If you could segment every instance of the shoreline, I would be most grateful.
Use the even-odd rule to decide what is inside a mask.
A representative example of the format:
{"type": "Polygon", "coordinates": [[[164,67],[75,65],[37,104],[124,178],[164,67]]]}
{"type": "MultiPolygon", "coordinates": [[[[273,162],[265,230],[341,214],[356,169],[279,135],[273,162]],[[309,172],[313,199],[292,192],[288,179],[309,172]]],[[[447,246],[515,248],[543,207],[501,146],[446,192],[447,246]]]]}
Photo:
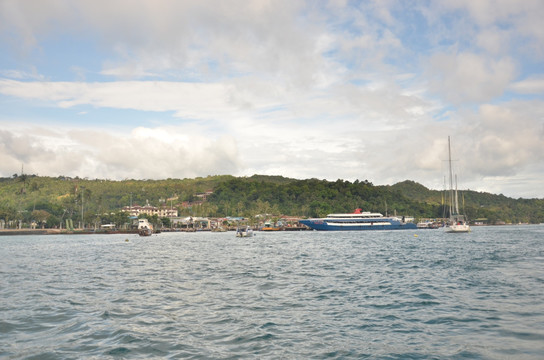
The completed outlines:
{"type": "MultiPolygon", "coordinates": [[[[91,234],[100,235],[123,234],[138,234],[138,230],[103,230],[95,231],[91,229],[80,230],[52,229],[0,229],[0,236],[31,235],[87,235],[91,234]]],[[[211,232],[211,229],[164,229],[154,234],[158,234],[162,232],[168,233],[173,232],[211,232]]],[[[291,228],[286,228],[279,231],[279,232],[288,231],[305,231],[309,229],[299,227],[295,227],[291,228]]],[[[234,231],[237,229],[234,228],[227,231],[234,231]]]]}
{"type": "Polygon", "coordinates": [[[64,235],[93,234],[121,234],[119,233],[128,234],[138,234],[138,231],[104,231],[82,230],[71,230],[69,231],[65,229],[0,229],[0,236],[19,235],[64,235]]]}
{"type": "MultiPolygon", "coordinates": [[[[101,230],[95,231],[91,229],[87,229],[83,230],[79,229],[74,230],[58,229],[0,229],[0,236],[21,235],[87,235],[91,234],[100,235],[123,234],[138,234],[138,230],[101,230]]],[[[198,229],[200,230],[192,229],[164,229],[156,233],[157,235],[161,232],[211,232],[211,229],[198,229]]],[[[482,224],[484,225],[472,225],[476,227],[491,227],[514,226],[521,226],[542,225],[544,224],[512,224],[490,225],[482,224]]],[[[308,231],[308,228],[296,227],[291,228],[285,228],[277,231],[277,232],[292,231],[308,231]]],[[[433,230],[431,229],[423,228],[413,229],[416,230],[433,230]]],[[[274,231],[259,230],[265,232],[276,232],[274,231]]],[[[227,231],[233,231],[236,229],[230,229],[227,231]]]]}

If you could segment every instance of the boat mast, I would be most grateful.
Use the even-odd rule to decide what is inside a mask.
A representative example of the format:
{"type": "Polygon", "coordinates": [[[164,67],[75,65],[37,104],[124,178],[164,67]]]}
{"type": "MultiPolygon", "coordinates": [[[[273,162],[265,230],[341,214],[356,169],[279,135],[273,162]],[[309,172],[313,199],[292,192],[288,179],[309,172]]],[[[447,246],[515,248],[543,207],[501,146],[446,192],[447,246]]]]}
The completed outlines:
{"type": "Polygon", "coordinates": [[[457,173],[455,176],[455,213],[456,215],[459,214],[458,196],[457,178],[457,173]]]}
{"type": "Polygon", "coordinates": [[[448,153],[449,159],[448,157],[449,165],[449,175],[450,195],[450,202],[449,206],[450,214],[450,218],[453,214],[453,204],[454,200],[453,195],[453,179],[452,166],[451,153],[451,149],[450,136],[448,136],[448,153]]]}
{"type": "Polygon", "coordinates": [[[447,217],[446,216],[446,201],[447,193],[446,180],[446,176],[444,176],[443,188],[443,192],[441,194],[442,215],[443,218],[447,217]]]}

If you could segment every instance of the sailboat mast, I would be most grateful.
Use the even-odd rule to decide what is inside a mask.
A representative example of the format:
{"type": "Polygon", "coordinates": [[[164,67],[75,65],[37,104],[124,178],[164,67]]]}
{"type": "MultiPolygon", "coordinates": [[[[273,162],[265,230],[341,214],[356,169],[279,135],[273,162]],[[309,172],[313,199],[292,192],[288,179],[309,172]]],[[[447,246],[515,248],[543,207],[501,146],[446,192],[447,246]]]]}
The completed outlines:
{"type": "Polygon", "coordinates": [[[453,214],[453,204],[454,200],[453,195],[453,179],[452,166],[451,153],[451,149],[450,136],[448,136],[448,147],[449,175],[450,195],[450,205],[449,203],[450,216],[454,215],[453,214]]]}
{"type": "Polygon", "coordinates": [[[457,173],[455,176],[455,214],[459,214],[458,196],[457,179],[457,173]]]}
{"type": "Polygon", "coordinates": [[[441,194],[442,215],[443,218],[447,217],[446,216],[446,201],[447,193],[446,180],[446,176],[444,176],[443,188],[443,192],[441,194]]]}

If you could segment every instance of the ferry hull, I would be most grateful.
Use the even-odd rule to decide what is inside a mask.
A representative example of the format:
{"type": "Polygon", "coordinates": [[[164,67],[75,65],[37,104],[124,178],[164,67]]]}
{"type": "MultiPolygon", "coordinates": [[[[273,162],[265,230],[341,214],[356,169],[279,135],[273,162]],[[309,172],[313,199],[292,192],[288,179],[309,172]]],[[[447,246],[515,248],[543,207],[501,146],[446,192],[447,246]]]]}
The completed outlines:
{"type": "Polygon", "coordinates": [[[417,230],[417,225],[413,223],[404,223],[397,221],[389,221],[381,223],[379,222],[372,222],[352,224],[346,223],[338,223],[330,222],[320,219],[310,219],[306,220],[299,220],[300,223],[309,227],[312,229],[322,231],[361,231],[384,230],[417,230]]]}

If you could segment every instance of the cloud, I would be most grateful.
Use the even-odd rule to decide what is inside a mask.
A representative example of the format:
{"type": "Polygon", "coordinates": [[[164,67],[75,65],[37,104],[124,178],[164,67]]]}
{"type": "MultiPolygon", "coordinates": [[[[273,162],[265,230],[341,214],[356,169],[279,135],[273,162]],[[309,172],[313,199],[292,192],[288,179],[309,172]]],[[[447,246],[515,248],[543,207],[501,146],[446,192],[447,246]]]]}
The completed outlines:
{"type": "Polygon", "coordinates": [[[507,53],[517,53],[524,57],[540,61],[544,56],[544,31],[541,24],[544,16],[544,2],[537,0],[518,1],[502,0],[457,0],[453,1],[439,1],[431,2],[429,8],[420,8],[431,24],[441,27],[440,36],[451,41],[457,45],[465,46],[472,51],[484,50],[495,55],[507,53]]]}
{"type": "MultiPolygon", "coordinates": [[[[56,169],[64,171],[64,167],[75,169],[79,169],[77,155],[69,155],[63,145],[66,140],[44,128],[37,128],[33,132],[22,131],[16,131],[4,130],[0,131],[0,174],[7,176],[18,172],[23,163],[26,170],[35,171],[44,170],[40,174],[48,174],[51,170],[51,164],[63,164],[56,169]]],[[[59,175],[59,173],[54,173],[53,176],[59,175]]]]}
{"type": "Polygon", "coordinates": [[[525,79],[511,84],[510,86],[510,90],[514,91],[521,94],[540,94],[540,95],[544,94],[544,75],[538,74],[529,77],[525,79]]]}
{"type": "Polygon", "coordinates": [[[459,105],[466,103],[486,102],[502,95],[516,75],[516,68],[512,60],[508,58],[494,59],[472,53],[463,52],[461,53],[438,53],[433,55],[429,61],[429,68],[428,73],[430,81],[430,88],[435,92],[442,95],[446,100],[454,104],[459,105]]]}
{"type": "Polygon", "coordinates": [[[200,79],[218,76],[229,76],[233,71],[241,74],[262,73],[281,77],[298,86],[307,86],[313,83],[313,75],[321,65],[320,54],[316,53],[317,40],[321,32],[320,26],[305,19],[319,20],[309,13],[299,17],[303,2],[275,2],[259,0],[251,2],[236,0],[226,2],[157,0],[150,3],[144,0],[126,1],[46,1],[30,4],[5,0],[0,18],[5,30],[10,29],[13,39],[22,38],[20,42],[14,42],[14,46],[20,46],[23,52],[29,54],[39,46],[40,42],[61,33],[68,27],[76,34],[93,34],[99,41],[92,44],[102,51],[106,50],[108,57],[103,60],[101,73],[126,79],[154,76],[188,76],[195,75],[200,79]]]}
{"type": "Polygon", "coordinates": [[[38,80],[42,81],[46,78],[42,75],[38,74],[36,69],[32,68],[30,71],[18,70],[10,69],[12,70],[4,70],[0,71],[0,75],[4,77],[13,79],[22,80],[30,79],[33,80],[38,80]]]}
{"type": "Polygon", "coordinates": [[[171,177],[175,178],[194,177],[204,174],[226,174],[237,173],[240,166],[239,153],[235,142],[229,135],[212,138],[192,134],[179,127],[169,128],[136,128],[128,135],[114,134],[104,131],[88,129],[71,130],[65,133],[37,127],[32,127],[14,131],[0,131],[1,147],[0,154],[1,158],[0,173],[7,175],[14,172],[23,164],[28,172],[43,175],[56,176],[61,175],[100,178],[120,179],[127,178],[145,178],[154,179],[171,177]],[[55,163],[54,169],[49,165],[55,163]]]}
{"type": "Polygon", "coordinates": [[[447,138],[451,135],[454,170],[459,176],[460,187],[484,191],[491,189],[508,194],[524,194],[519,196],[536,196],[535,189],[543,188],[544,180],[540,174],[544,167],[544,160],[541,155],[544,151],[544,102],[535,100],[529,101],[516,100],[498,105],[484,104],[473,110],[467,108],[441,122],[436,122],[429,118],[420,118],[411,128],[357,133],[361,143],[357,151],[349,152],[350,158],[358,160],[359,168],[371,175],[367,177],[376,183],[390,184],[407,179],[418,181],[434,189],[441,189],[443,185],[443,177],[447,171],[447,138]],[[516,183],[508,184],[507,178],[516,179],[516,183]],[[522,192],[522,182],[527,186],[522,192]]]}
{"type": "Polygon", "coordinates": [[[471,153],[478,154],[477,158],[473,156],[469,168],[472,172],[481,174],[485,176],[515,175],[532,166],[542,166],[544,162],[541,155],[544,151],[544,143],[543,139],[544,131],[544,114],[542,101],[514,101],[513,102],[500,105],[482,105],[476,115],[478,121],[473,129],[478,135],[473,145],[469,148],[471,153]]]}
{"type": "Polygon", "coordinates": [[[211,120],[220,123],[230,121],[235,123],[249,117],[254,121],[262,121],[273,116],[279,119],[288,119],[292,122],[298,122],[305,118],[321,118],[352,119],[367,126],[380,127],[394,123],[402,125],[419,113],[428,111],[432,105],[415,93],[411,94],[392,83],[372,83],[365,87],[349,85],[329,85],[326,90],[320,88],[301,94],[282,87],[274,82],[269,83],[249,78],[222,83],[192,83],[157,81],[124,81],[100,83],[66,82],[28,82],[0,79],[0,94],[26,99],[48,102],[60,108],[70,108],[85,105],[102,108],[125,109],[160,112],[174,112],[174,116],[186,119],[211,120]]]}
{"type": "Polygon", "coordinates": [[[511,36],[510,32],[503,30],[499,27],[493,26],[479,32],[476,36],[476,43],[480,49],[484,49],[486,53],[491,54],[495,56],[499,56],[507,54],[511,36]]]}
{"type": "Polygon", "coordinates": [[[440,189],[448,134],[453,137],[462,183],[481,186],[488,179],[538,179],[530,186],[536,190],[541,173],[532,173],[533,169],[542,169],[541,152],[543,80],[538,71],[544,51],[542,25],[544,2],[530,0],[519,3],[500,0],[433,1],[419,4],[398,1],[326,2],[254,0],[205,1],[146,0],[90,1],[48,0],[33,2],[6,0],[0,2],[0,46],[4,56],[0,64],[1,123],[3,127],[0,172],[10,175],[24,162],[32,165],[37,173],[63,172],[79,176],[119,178],[156,176],[200,176],[223,172],[235,175],[274,174],[297,177],[368,179],[380,185],[410,178],[440,189]],[[104,124],[106,118],[112,119],[108,132],[92,123],[104,124]],[[61,125],[63,132],[52,130],[61,125]]]}
{"type": "Polygon", "coordinates": [[[219,115],[226,117],[232,117],[248,108],[263,109],[277,104],[268,100],[254,96],[249,92],[230,84],[170,82],[164,81],[139,81],[94,83],[72,82],[24,82],[4,79],[0,81],[0,93],[6,95],[27,99],[51,102],[62,108],[68,108],[83,105],[89,105],[97,107],[162,112],[173,111],[176,116],[192,119],[212,119],[219,115]]]}
{"type": "Polygon", "coordinates": [[[473,21],[479,26],[483,28],[497,24],[509,25],[514,27],[516,31],[524,35],[530,36],[536,39],[543,39],[544,33],[540,25],[542,17],[544,14],[544,5],[541,1],[535,0],[529,0],[521,2],[514,2],[507,0],[482,0],[478,1],[464,0],[455,0],[457,1],[442,2],[441,5],[448,9],[458,9],[466,11],[473,21]]]}
{"type": "Polygon", "coordinates": [[[242,118],[218,135],[209,130],[216,127],[215,123],[189,123],[177,126],[137,127],[127,134],[89,128],[82,128],[63,131],[26,125],[2,132],[0,173],[7,177],[18,170],[22,162],[30,173],[55,176],[60,174],[96,178],[180,178],[218,174],[251,175],[255,173],[303,178],[362,180],[366,179],[378,184],[389,184],[408,179],[416,180],[432,188],[441,189],[447,156],[447,136],[451,134],[456,169],[461,187],[482,190],[493,189],[508,194],[509,189],[525,196],[535,196],[534,189],[542,189],[539,172],[544,166],[542,159],[544,130],[542,104],[538,101],[517,101],[506,104],[481,106],[477,111],[467,110],[442,123],[435,123],[430,116],[422,117],[412,127],[382,126],[358,120],[335,122],[327,119],[292,122],[289,118],[273,117],[257,123],[250,118],[242,118]],[[515,184],[507,184],[506,177],[517,179],[515,184]],[[521,182],[528,186],[522,193],[521,182]]]}
{"type": "Polygon", "coordinates": [[[2,163],[11,165],[12,166],[18,162],[25,162],[31,159],[35,158],[39,160],[43,160],[47,153],[47,151],[43,151],[42,145],[39,139],[32,140],[22,134],[15,134],[5,130],[0,130],[0,156],[2,156],[2,163]]]}

